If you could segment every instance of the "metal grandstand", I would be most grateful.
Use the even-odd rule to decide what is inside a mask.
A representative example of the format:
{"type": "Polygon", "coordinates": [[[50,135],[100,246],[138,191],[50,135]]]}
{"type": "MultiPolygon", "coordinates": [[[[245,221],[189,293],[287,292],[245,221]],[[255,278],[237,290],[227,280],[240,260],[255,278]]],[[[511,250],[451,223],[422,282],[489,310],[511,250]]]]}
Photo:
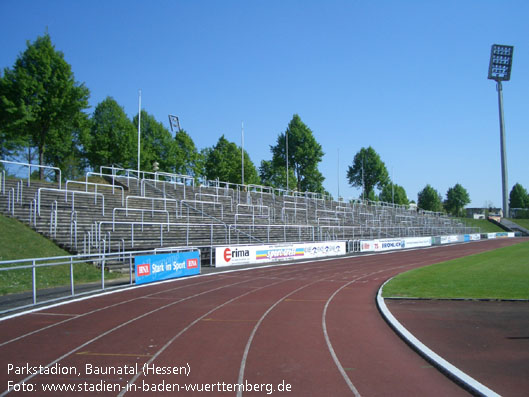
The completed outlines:
{"type": "MultiPolygon", "coordinates": [[[[430,236],[479,232],[444,214],[418,210],[405,206],[379,202],[355,200],[337,201],[330,196],[318,193],[289,191],[260,185],[244,185],[215,181],[196,179],[190,176],[161,172],[146,172],[115,167],[101,167],[99,172],[87,172],[84,181],[48,182],[30,181],[30,171],[34,165],[16,163],[16,167],[27,168],[27,178],[17,179],[6,178],[5,169],[0,175],[0,204],[3,212],[19,219],[73,253],[118,253],[163,247],[200,247],[203,254],[203,264],[213,263],[214,246],[228,244],[272,243],[430,236]],[[89,176],[99,176],[106,180],[105,184],[89,182],[89,176]]],[[[49,167],[54,173],[61,172],[57,168],[49,167]]],[[[12,162],[1,161],[7,165],[12,162]]]]}

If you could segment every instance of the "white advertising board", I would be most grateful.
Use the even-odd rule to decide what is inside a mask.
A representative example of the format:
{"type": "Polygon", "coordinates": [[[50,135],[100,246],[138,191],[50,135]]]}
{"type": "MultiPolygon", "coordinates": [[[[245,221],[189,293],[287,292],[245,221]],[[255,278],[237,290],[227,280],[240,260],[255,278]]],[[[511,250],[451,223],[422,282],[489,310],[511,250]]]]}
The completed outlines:
{"type": "Polygon", "coordinates": [[[412,248],[427,247],[432,245],[432,241],[431,237],[417,237],[415,238],[404,238],[405,246],[402,248],[412,248]]]}
{"type": "Polygon", "coordinates": [[[481,239],[481,235],[479,233],[477,234],[470,234],[470,241],[479,241],[481,239]]]}
{"type": "Polygon", "coordinates": [[[459,237],[456,235],[450,235],[448,236],[441,236],[440,241],[441,244],[445,244],[456,243],[459,241],[459,237]]]}
{"type": "Polygon", "coordinates": [[[220,267],[233,266],[258,263],[265,263],[297,259],[308,259],[321,257],[345,255],[346,251],[346,242],[338,241],[332,241],[328,242],[300,243],[273,245],[245,246],[228,246],[216,247],[215,252],[216,257],[215,266],[220,267]]]}
{"type": "Polygon", "coordinates": [[[364,240],[360,241],[360,252],[379,252],[391,250],[395,250],[413,248],[426,247],[432,245],[431,237],[421,237],[413,238],[408,238],[384,239],[368,240],[364,240]]]}

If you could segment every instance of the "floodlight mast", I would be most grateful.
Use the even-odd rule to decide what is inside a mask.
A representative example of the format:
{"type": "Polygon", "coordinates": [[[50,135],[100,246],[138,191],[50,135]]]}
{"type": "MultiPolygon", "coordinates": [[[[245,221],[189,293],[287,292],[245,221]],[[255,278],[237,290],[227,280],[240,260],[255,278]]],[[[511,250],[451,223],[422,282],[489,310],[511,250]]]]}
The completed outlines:
{"type": "Polygon", "coordinates": [[[502,178],[502,190],[503,212],[504,217],[509,217],[508,187],[508,175],[507,170],[506,147],[505,129],[503,107],[502,81],[509,81],[511,72],[513,52],[513,46],[500,45],[494,44],[491,49],[491,54],[489,68],[488,79],[495,80],[497,84],[499,111],[500,133],[501,166],[502,178]]]}

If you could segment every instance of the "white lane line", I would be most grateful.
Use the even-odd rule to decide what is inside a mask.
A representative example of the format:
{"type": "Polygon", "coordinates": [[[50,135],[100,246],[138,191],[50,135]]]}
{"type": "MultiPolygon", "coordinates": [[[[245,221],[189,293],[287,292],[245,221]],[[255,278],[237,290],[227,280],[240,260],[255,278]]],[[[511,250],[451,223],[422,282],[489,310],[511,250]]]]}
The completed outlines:
{"type": "Polygon", "coordinates": [[[341,363],[338,358],[334,350],[327,331],[326,320],[326,316],[328,307],[333,298],[344,288],[354,283],[357,279],[349,282],[345,284],[334,292],[327,301],[324,307],[322,315],[322,324],[324,336],[330,353],[333,360],[343,378],[350,389],[356,397],[360,397],[360,394],[350,379],[341,363]]]}
{"type": "MultiPolygon", "coordinates": [[[[0,343],[0,347],[19,340],[54,327],[101,311],[119,306],[128,303],[154,295],[158,294],[172,291],[183,288],[204,284],[215,281],[216,280],[208,280],[203,282],[182,286],[177,287],[162,291],[155,292],[151,294],[138,297],[115,303],[115,304],[105,306],[76,316],[49,325],[35,330],[6,341],[0,343]]],[[[50,307],[38,309],[41,310],[47,309],[50,307]]],[[[70,301],[67,303],[72,303],[76,301],[70,301]]],[[[28,314],[38,314],[36,313],[32,312],[28,314]]],[[[80,300],[84,300],[87,298],[82,298],[80,300]]],[[[117,291],[113,291],[112,293],[117,291]]],[[[62,305],[63,303],[59,304],[62,305]]]]}
{"type": "Polygon", "coordinates": [[[411,266],[407,264],[405,265],[401,265],[386,269],[381,269],[370,273],[364,274],[357,278],[352,280],[336,290],[329,298],[327,301],[322,314],[322,326],[326,342],[330,353],[340,373],[351,390],[356,397],[360,397],[360,394],[350,379],[341,363],[336,354],[329,337],[327,329],[326,320],[327,310],[330,303],[338,293],[344,289],[352,284],[372,275],[377,274],[391,270],[398,269],[403,267],[407,267],[411,266]]]}
{"type": "MultiPolygon", "coordinates": [[[[212,313],[221,308],[233,302],[238,299],[255,292],[261,289],[269,287],[286,281],[288,280],[283,280],[265,286],[259,287],[235,297],[212,309],[206,313],[201,316],[197,318],[173,337],[148,360],[144,365],[149,365],[165,351],[175,340],[192,327],[199,322],[212,313]]],[[[128,385],[135,383],[135,382],[141,374],[139,371],[128,383],[128,385]]],[[[123,396],[130,388],[130,386],[127,386],[118,394],[118,397],[123,396]]]]}
{"type": "MultiPolygon", "coordinates": [[[[204,281],[185,285],[167,289],[162,291],[158,291],[150,294],[109,305],[81,314],[76,317],[66,319],[49,325],[0,343],[0,347],[54,327],[92,314],[137,300],[172,291],[204,284],[218,280],[212,276],[210,281],[209,276],[223,275],[227,273],[232,273],[237,271],[252,270],[257,270],[267,268],[278,268],[270,270],[283,270],[285,266],[288,266],[299,263],[287,263],[285,264],[277,264],[260,267],[250,268],[246,269],[230,270],[223,272],[205,274],[183,278],[162,281],[154,285],[159,285],[174,282],[182,282],[199,277],[209,277],[204,281]]],[[[117,290],[103,292],[98,294],[87,296],[38,308],[33,309],[20,313],[0,318],[0,322],[6,320],[26,314],[36,314],[41,311],[72,303],[78,302],[99,297],[127,291],[132,291],[137,288],[146,288],[154,284],[142,284],[134,287],[117,290]]],[[[280,273],[281,279],[284,280],[284,275],[298,271],[301,269],[289,269],[280,273]]],[[[330,259],[315,261],[314,263],[329,261],[330,259]]],[[[310,270],[314,270],[312,267],[310,270]]]]}
{"type": "MultiPolygon", "coordinates": [[[[244,353],[242,358],[239,372],[238,383],[243,385],[244,381],[244,375],[248,354],[253,340],[257,330],[267,315],[280,303],[290,296],[304,288],[305,288],[318,282],[317,280],[313,282],[300,287],[281,298],[272,305],[261,317],[253,329],[247,342],[244,353]]],[[[239,388],[237,392],[237,397],[242,397],[242,390],[239,388]]]]}
{"type": "MultiPolygon", "coordinates": [[[[250,281],[246,280],[244,281],[222,286],[180,299],[180,300],[162,306],[131,319],[115,327],[108,330],[93,338],[64,354],[58,358],[42,367],[44,368],[48,368],[62,360],[68,356],[78,351],[88,345],[119,329],[147,316],[154,313],[174,305],[190,299],[228,287],[250,281]]],[[[2,397],[6,395],[13,390],[15,386],[25,383],[39,373],[35,373],[27,377],[15,384],[0,395],[2,397]]]]}

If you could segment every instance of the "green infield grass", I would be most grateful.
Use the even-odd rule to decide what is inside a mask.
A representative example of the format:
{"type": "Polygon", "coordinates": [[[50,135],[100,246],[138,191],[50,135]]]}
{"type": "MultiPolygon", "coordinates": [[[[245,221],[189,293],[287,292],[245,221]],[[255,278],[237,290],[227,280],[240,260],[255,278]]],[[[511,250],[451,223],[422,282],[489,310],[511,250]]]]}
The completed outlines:
{"type": "Polygon", "coordinates": [[[417,269],[398,275],[383,288],[383,297],[401,297],[438,299],[457,298],[480,299],[529,299],[529,242],[524,242],[512,246],[436,264],[417,269]]]}
{"type": "MultiPolygon", "coordinates": [[[[61,256],[69,256],[70,254],[56,246],[53,242],[45,238],[17,220],[0,215],[0,261],[33,258],[43,258],[61,256]]],[[[0,295],[28,291],[32,290],[32,269],[16,269],[7,271],[0,271],[0,295]]],[[[70,264],[63,265],[38,268],[36,272],[37,289],[43,289],[53,287],[70,285],[70,264]]],[[[84,263],[76,263],[74,267],[74,283],[78,284],[97,281],[101,279],[101,271],[94,266],[84,263]]],[[[110,279],[119,277],[118,274],[105,272],[105,277],[110,279]]],[[[18,265],[28,265],[32,262],[25,262],[18,265]]],[[[1,265],[1,267],[10,267],[14,265],[1,265]]]]}

